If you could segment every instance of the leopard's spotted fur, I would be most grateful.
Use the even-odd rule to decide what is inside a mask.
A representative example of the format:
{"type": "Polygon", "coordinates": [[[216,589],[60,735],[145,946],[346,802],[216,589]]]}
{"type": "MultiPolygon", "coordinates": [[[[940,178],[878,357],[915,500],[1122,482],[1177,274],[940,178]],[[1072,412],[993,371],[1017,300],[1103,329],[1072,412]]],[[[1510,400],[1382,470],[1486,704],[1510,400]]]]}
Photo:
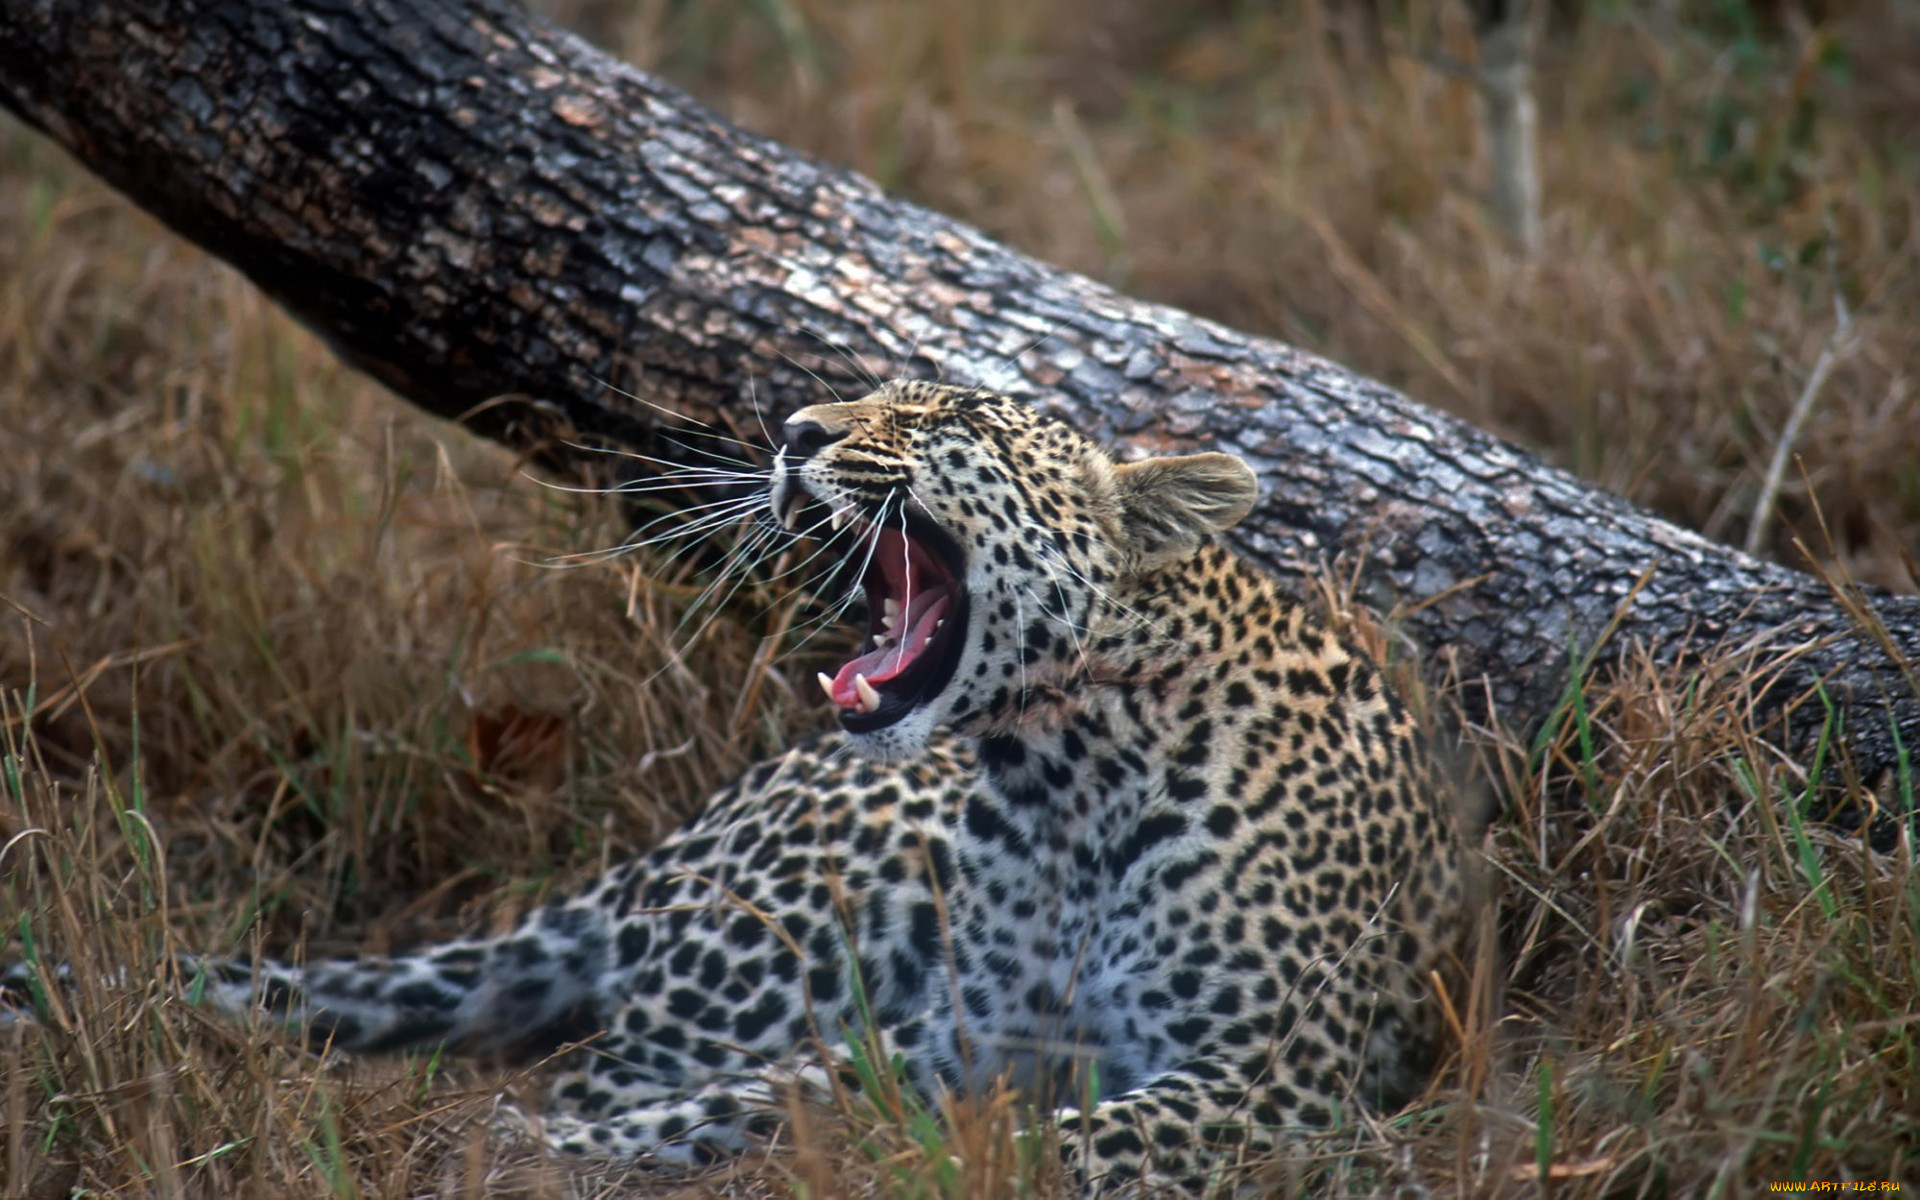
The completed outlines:
{"type": "Polygon", "coordinates": [[[1043,1104],[1058,1106],[1070,1166],[1090,1191],[1143,1180],[1196,1188],[1231,1161],[1347,1118],[1356,1102],[1396,1104],[1424,1080],[1437,1029],[1426,993],[1461,924],[1460,844],[1409,717],[1372,664],[1213,540],[1255,502],[1253,475],[1236,458],[1212,454],[1122,464],[1072,430],[996,393],[896,382],[857,402],[813,406],[792,416],[770,489],[774,515],[791,524],[815,518],[849,558],[899,555],[898,571],[867,561],[868,582],[906,605],[903,620],[871,629],[913,643],[913,669],[891,677],[879,650],[827,685],[846,728],[749,772],[675,836],[499,937],[428,947],[400,957],[309,965],[216,965],[211,996],[236,1009],[259,1001],[355,1050],[509,1041],[590,1003],[606,1031],[556,1091],[547,1134],[563,1150],[681,1157],[738,1147],[772,1118],[756,1103],[768,1070],[871,1016],[921,1091],[978,1091],[1005,1074],[1043,1104]],[[906,593],[934,587],[947,625],[906,593]]]}

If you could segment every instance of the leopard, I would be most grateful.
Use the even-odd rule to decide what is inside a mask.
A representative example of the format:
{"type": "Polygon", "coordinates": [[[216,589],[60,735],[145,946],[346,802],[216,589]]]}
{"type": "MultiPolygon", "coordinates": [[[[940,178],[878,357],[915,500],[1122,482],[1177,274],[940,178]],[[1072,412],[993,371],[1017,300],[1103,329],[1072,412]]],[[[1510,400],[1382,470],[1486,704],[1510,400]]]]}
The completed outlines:
{"type": "Polygon", "coordinates": [[[1224,538],[1259,502],[1258,478],[1242,458],[1215,450],[1124,459],[1033,404],[988,389],[896,379],[859,398],[800,407],[780,428],[758,515],[785,540],[817,543],[865,602],[856,654],[817,678],[839,727],[750,769],[650,850],[539,906],[506,932],[333,961],[199,958],[191,964],[202,1002],[237,1013],[259,1012],[343,1051],[501,1048],[584,1015],[595,1034],[556,1079],[538,1127],[560,1153],[693,1164],[741,1153],[778,1132],[790,1086],[851,1081],[847,1046],[866,1038],[927,1103],[1009,1087],[1051,1119],[1063,1171],[1082,1194],[1199,1193],[1297,1139],[1406,1104],[1425,1087],[1446,1039],[1437,991],[1458,974],[1468,880],[1465,839],[1417,720],[1374,662],[1278,580],[1235,555],[1224,538]]]}

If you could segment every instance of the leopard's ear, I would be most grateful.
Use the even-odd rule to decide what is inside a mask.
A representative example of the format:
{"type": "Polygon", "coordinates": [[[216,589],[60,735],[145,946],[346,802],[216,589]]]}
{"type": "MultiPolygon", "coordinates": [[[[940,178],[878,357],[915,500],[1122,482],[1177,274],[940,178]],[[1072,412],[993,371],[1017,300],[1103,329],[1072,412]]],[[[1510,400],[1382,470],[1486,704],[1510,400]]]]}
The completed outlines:
{"type": "Polygon", "coordinates": [[[1244,461],[1226,453],[1211,452],[1185,456],[1156,458],[1116,465],[1116,485],[1121,507],[1122,532],[1134,562],[1141,569],[1151,569],[1191,556],[1207,537],[1235,526],[1250,511],[1258,496],[1257,478],[1244,461]]]}

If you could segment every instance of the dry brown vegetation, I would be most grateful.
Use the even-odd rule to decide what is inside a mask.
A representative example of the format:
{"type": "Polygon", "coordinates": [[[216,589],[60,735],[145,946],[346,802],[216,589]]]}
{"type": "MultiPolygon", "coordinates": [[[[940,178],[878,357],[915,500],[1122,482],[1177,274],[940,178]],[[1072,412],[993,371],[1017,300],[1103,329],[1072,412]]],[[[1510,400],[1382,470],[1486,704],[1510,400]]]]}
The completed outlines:
{"type": "MultiPolygon", "coordinates": [[[[539,1072],[437,1061],[347,1062],[185,1005],[162,967],[170,950],[379,946],[507,918],[556,882],[652,840],[738,767],[815,722],[810,657],[773,654],[790,610],[778,596],[748,597],[698,638],[683,618],[704,580],[677,564],[634,556],[554,570],[554,556],[618,544],[628,521],[610,505],[542,486],[504,452],[416,414],[344,368],[233,274],[165,234],[19,128],[0,128],[0,904],[9,962],[27,952],[74,967],[47,1023],[0,1025],[0,1194],[378,1195],[594,1192],[996,1195],[1016,1110],[1004,1096],[957,1115],[944,1134],[914,1120],[805,1121],[775,1155],[693,1183],[559,1173],[483,1136],[501,1086],[532,1097],[539,1072]]],[[[1894,0],[1851,6],[1705,4],[1558,12],[1541,61],[1546,244],[1530,262],[1510,250],[1482,210],[1472,95],[1420,57],[1472,51],[1451,4],[1216,6],[986,1],[962,8],[789,0],[739,7],[581,1],[562,15],[740,118],[1047,257],[1241,326],[1290,338],[1515,437],[1594,480],[1720,538],[1742,541],[1783,426],[1845,303],[1852,329],[1796,443],[1767,549],[1908,591],[1920,580],[1920,410],[1916,374],[1920,10],[1894,0]]],[[[1570,691],[1563,718],[1536,740],[1482,729],[1461,754],[1460,775],[1507,807],[1489,839],[1498,1009],[1458,996],[1463,1050],[1414,1109],[1303,1147],[1279,1175],[1332,1194],[1389,1194],[1407,1184],[1472,1195],[1748,1195],[1784,1178],[1920,1181],[1920,880],[1910,851],[1881,858],[1793,816],[1810,763],[1785,761],[1754,738],[1743,699],[1761,664],[1727,663],[1682,678],[1651,661],[1570,691]]]]}

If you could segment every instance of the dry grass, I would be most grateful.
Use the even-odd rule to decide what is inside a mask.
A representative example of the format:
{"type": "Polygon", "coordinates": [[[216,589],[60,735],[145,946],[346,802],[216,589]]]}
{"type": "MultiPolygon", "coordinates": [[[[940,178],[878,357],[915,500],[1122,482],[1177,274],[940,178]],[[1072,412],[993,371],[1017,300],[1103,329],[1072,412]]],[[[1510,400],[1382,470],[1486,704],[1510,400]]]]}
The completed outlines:
{"type": "MultiPolygon", "coordinates": [[[[501,1085],[533,1094],[516,1068],[316,1057],[180,1004],[161,967],[170,950],[400,943],[521,910],[550,884],[656,838],[711,786],[813,719],[808,666],[762,653],[782,614],[748,602],[691,648],[674,631],[698,582],[631,559],[560,572],[548,557],[620,540],[618,513],[528,480],[509,455],[413,413],[341,367],[232,274],[170,239],[27,134],[0,131],[0,920],[77,979],[50,1026],[0,1029],[0,1195],[676,1192],[670,1181],[557,1174],[482,1136],[501,1085]]],[[[1793,6],[1684,15],[1666,28],[1616,14],[1551,31],[1543,75],[1547,246],[1522,262],[1482,215],[1471,97],[1414,54],[1470,49],[1452,7],[1414,4],[1378,27],[1313,3],[1180,14],[1178,6],[982,3],[961,9],[784,0],[751,7],[577,4],[568,16],[740,116],[1052,258],[1237,324],[1294,339],[1513,435],[1596,480],[1720,537],[1742,539],[1782,424],[1847,300],[1855,333],[1799,438],[1769,548],[1790,560],[1796,536],[1852,577],[1912,589],[1920,523],[1916,225],[1920,34],[1911,4],[1862,4],[1815,26],[1793,6]]],[[[1805,769],[1762,747],[1745,716],[1747,665],[1680,679],[1648,662],[1578,690],[1540,745],[1486,730],[1461,768],[1510,808],[1491,835],[1501,1017],[1458,997],[1466,1046],[1423,1104],[1384,1123],[1307,1146],[1286,1170],[1330,1193],[1385,1193],[1409,1181],[1471,1195],[1743,1195],[1773,1179],[1920,1178],[1920,878],[1910,854],[1880,858],[1791,818],[1805,769]]],[[[996,1096],[936,1127],[916,1119],[806,1122],[774,1158],[686,1185],[686,1194],[890,1191],[991,1196],[1017,1108],[996,1096]]]]}

